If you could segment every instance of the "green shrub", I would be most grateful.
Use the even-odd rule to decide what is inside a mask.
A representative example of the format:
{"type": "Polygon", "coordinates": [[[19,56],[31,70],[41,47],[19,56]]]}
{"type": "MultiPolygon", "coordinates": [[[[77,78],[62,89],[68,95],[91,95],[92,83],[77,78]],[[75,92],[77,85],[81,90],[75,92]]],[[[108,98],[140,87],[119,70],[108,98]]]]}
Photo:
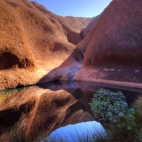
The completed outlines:
{"type": "Polygon", "coordinates": [[[142,117],[141,113],[142,107],[141,102],[142,99],[138,99],[138,100],[133,107],[135,108],[129,108],[124,96],[122,92],[118,91],[119,92],[113,92],[109,90],[99,89],[93,96],[93,98],[90,104],[92,112],[96,120],[97,118],[103,124],[105,128],[108,133],[108,138],[110,138],[105,140],[111,142],[132,142],[130,141],[138,142],[142,142],[142,117]]]}
{"type": "Polygon", "coordinates": [[[92,112],[93,112],[94,117],[100,121],[106,122],[104,121],[110,122],[114,122],[112,123],[118,122],[123,118],[130,120],[128,121],[133,121],[134,119],[134,110],[133,108],[129,108],[125,100],[125,97],[122,92],[118,91],[119,92],[113,92],[109,90],[100,89],[100,90],[96,92],[93,96],[93,98],[90,104],[92,112]]]}

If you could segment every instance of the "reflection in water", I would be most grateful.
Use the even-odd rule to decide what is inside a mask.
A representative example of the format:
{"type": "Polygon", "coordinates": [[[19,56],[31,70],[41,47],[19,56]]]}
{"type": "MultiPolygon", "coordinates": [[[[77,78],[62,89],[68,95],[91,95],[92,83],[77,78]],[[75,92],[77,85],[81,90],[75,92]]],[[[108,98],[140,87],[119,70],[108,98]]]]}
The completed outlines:
{"type": "Polygon", "coordinates": [[[3,98],[0,105],[0,141],[5,141],[10,142],[15,140],[20,141],[21,137],[28,142],[32,141],[36,141],[39,139],[43,138],[43,135],[47,135],[55,129],[69,124],[78,123],[82,121],[88,121],[93,119],[88,109],[82,104],[80,100],[84,100],[85,103],[84,97],[83,93],[81,89],[75,86],[71,87],[67,84],[62,84],[48,84],[41,86],[36,86],[25,88],[21,91],[14,89],[8,93],[9,92],[1,92],[0,98],[1,97],[3,98]],[[7,96],[6,94],[11,94],[7,96]],[[4,98],[5,95],[5,99],[4,98]]]}
{"type": "MultiPolygon", "coordinates": [[[[0,92],[0,142],[25,141],[32,142],[43,139],[45,137],[46,137],[55,130],[61,127],[71,124],[76,124],[82,122],[86,122],[94,120],[91,114],[89,103],[93,94],[100,88],[110,88],[107,86],[101,86],[91,83],[80,83],[74,82],[74,84],[62,83],[51,83],[45,84],[38,86],[27,87],[25,88],[8,90],[4,92],[0,92]]],[[[126,91],[120,88],[117,90],[121,90],[126,97],[127,102],[130,104],[136,99],[141,90],[134,90],[126,91]]],[[[116,89],[118,88],[113,88],[116,89]]]]}
{"type": "MultiPolygon", "coordinates": [[[[62,127],[58,129],[57,129],[50,134],[48,138],[47,138],[49,142],[54,140],[54,142],[59,142],[59,140],[70,142],[76,142],[84,138],[85,141],[85,137],[86,139],[88,135],[88,141],[90,140],[91,142],[91,140],[94,135],[97,136],[102,136],[102,137],[106,135],[106,133],[102,125],[101,124],[101,123],[95,121],[91,121],[89,122],[85,122],[79,123],[72,125],[68,125],[64,127],[62,127]]],[[[45,142],[45,139],[44,140],[45,142]]]]}

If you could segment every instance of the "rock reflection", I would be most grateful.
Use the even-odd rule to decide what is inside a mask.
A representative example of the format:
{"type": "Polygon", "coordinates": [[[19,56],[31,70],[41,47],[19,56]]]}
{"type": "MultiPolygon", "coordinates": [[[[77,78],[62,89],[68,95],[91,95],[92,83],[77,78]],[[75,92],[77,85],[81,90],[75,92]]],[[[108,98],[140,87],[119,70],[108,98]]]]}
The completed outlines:
{"type": "Polygon", "coordinates": [[[16,89],[9,92],[10,95],[5,95],[8,93],[6,92],[1,92],[1,97],[4,98],[3,94],[6,98],[1,101],[0,108],[0,141],[5,141],[10,142],[15,140],[20,141],[22,137],[23,138],[25,139],[21,141],[36,141],[39,139],[43,138],[43,134],[48,135],[54,130],[62,126],[66,125],[70,123],[76,123],[81,122],[84,118],[84,121],[92,120],[93,119],[89,112],[88,111],[85,106],[78,101],[81,99],[83,99],[84,95],[81,89],[77,87],[71,87],[67,84],[46,84],[48,85],[38,86],[29,87],[22,89],[24,90],[17,91],[16,89]],[[76,119],[77,114],[78,115],[80,116],[76,119]]]}
{"type": "MultiPolygon", "coordinates": [[[[34,86],[23,88],[8,90],[4,92],[0,92],[0,141],[3,142],[23,141],[28,142],[32,142],[40,140],[49,135],[55,130],[59,128],[70,124],[74,124],[82,122],[92,121],[94,120],[92,116],[90,111],[90,107],[88,104],[90,101],[93,93],[103,86],[101,86],[91,83],[80,83],[75,82],[73,86],[67,83],[51,83],[45,84],[38,86],[34,86]]],[[[124,93],[130,102],[134,101],[137,97],[138,91],[131,91],[124,93]]],[[[123,92],[123,89],[118,89],[123,92]]]]}

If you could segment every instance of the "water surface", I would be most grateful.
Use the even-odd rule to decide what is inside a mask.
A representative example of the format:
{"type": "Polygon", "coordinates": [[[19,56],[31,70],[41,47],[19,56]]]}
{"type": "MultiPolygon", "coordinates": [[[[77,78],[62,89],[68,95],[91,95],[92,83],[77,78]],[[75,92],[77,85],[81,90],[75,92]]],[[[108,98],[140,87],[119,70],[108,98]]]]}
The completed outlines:
{"type": "MultiPolygon", "coordinates": [[[[38,86],[34,86],[22,88],[8,90],[6,91],[0,92],[0,141],[5,141],[9,142],[14,141],[25,141],[29,142],[38,141],[42,141],[42,139],[46,138],[52,134],[56,131],[64,133],[64,128],[69,126],[70,132],[75,130],[72,129],[75,125],[76,129],[81,128],[81,124],[89,124],[94,122],[93,127],[96,123],[101,129],[104,133],[103,127],[100,123],[96,122],[93,117],[88,103],[90,102],[93,94],[100,88],[109,89],[113,91],[122,91],[125,96],[130,107],[136,99],[137,101],[139,94],[142,94],[142,90],[138,89],[126,88],[122,88],[107,86],[102,86],[97,84],[91,83],[76,82],[72,83],[65,82],[61,83],[51,83],[45,84],[38,86]]],[[[88,126],[89,130],[92,131],[90,127],[88,126]]]]}

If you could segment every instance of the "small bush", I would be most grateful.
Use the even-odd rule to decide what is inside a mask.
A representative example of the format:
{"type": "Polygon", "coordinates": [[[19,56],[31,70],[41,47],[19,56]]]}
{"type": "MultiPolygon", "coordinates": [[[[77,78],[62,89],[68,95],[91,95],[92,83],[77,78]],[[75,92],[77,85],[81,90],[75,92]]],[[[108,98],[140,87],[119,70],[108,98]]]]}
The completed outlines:
{"type": "Polygon", "coordinates": [[[130,141],[138,142],[142,142],[142,116],[140,112],[141,112],[141,105],[138,105],[138,103],[132,106],[135,108],[129,108],[125,99],[125,97],[122,92],[118,91],[119,92],[113,92],[109,90],[99,89],[93,96],[93,98],[90,104],[94,117],[100,121],[101,121],[105,128],[108,133],[109,139],[106,139],[106,141],[113,142],[132,142],[130,141]]]}
{"type": "Polygon", "coordinates": [[[132,108],[128,108],[128,106],[125,100],[125,97],[122,92],[118,91],[119,92],[113,92],[109,90],[100,89],[100,90],[96,92],[93,96],[93,98],[90,104],[92,112],[93,112],[94,117],[100,121],[114,122],[112,123],[118,122],[123,118],[130,120],[128,121],[134,120],[134,109],[132,108]]]}

